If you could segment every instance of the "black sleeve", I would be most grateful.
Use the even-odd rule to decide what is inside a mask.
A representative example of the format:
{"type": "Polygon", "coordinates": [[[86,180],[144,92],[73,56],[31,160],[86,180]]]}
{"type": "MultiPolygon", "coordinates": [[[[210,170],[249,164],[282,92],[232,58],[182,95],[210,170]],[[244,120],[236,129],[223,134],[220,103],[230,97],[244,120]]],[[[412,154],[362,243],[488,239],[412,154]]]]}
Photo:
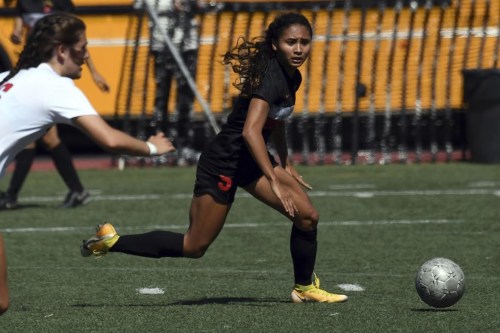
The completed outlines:
{"type": "Polygon", "coordinates": [[[253,93],[252,97],[256,97],[264,100],[270,105],[272,105],[281,98],[281,93],[280,84],[282,81],[280,76],[272,68],[268,68],[262,79],[261,83],[258,89],[253,93]]]}

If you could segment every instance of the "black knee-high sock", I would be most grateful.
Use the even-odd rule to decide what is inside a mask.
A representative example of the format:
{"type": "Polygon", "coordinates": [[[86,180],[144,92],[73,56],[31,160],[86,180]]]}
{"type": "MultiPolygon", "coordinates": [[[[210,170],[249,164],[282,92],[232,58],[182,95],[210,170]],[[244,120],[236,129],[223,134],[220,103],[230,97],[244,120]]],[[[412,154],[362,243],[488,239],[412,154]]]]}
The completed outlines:
{"type": "Polygon", "coordinates": [[[314,270],[317,250],[317,229],[310,231],[302,231],[294,225],[292,229],[290,241],[290,249],[294,268],[295,284],[308,285],[312,283],[312,275],[314,270]]]}
{"type": "Polygon", "coordinates": [[[27,176],[30,170],[34,160],[35,156],[35,149],[23,149],[16,157],[16,163],[15,167],[7,192],[8,196],[14,200],[17,200],[18,195],[27,176]]]}
{"type": "Polygon", "coordinates": [[[61,176],[66,185],[71,191],[80,192],[84,190],[82,184],[75,168],[69,152],[63,142],[49,152],[57,170],[61,176]]]}
{"type": "Polygon", "coordinates": [[[173,257],[183,257],[183,241],[184,235],[180,233],[176,233],[167,231],[153,231],[144,234],[128,235],[121,236],[115,244],[111,247],[110,252],[120,252],[133,255],[152,258],[173,257]]]}

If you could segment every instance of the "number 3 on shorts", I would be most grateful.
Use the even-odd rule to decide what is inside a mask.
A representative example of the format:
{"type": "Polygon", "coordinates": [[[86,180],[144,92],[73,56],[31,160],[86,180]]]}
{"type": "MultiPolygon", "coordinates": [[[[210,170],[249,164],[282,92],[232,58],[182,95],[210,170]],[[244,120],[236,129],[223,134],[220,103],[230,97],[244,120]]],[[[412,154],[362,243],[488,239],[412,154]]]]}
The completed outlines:
{"type": "Polygon", "coordinates": [[[232,180],[230,177],[222,175],[219,175],[220,180],[218,183],[218,185],[219,189],[225,192],[229,191],[229,190],[232,186],[232,180]]]}

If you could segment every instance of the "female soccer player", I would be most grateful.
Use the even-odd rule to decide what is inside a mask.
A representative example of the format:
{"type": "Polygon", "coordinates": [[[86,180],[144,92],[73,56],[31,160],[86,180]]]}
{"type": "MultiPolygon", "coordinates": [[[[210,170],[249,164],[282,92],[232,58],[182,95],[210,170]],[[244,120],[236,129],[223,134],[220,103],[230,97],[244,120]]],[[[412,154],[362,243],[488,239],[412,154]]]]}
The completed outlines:
{"type": "MultiPolygon", "coordinates": [[[[72,14],[51,14],[39,20],[31,33],[14,69],[8,73],[0,73],[0,179],[4,175],[7,165],[25,146],[39,138],[55,123],[66,123],[75,125],[105,149],[112,152],[143,156],[154,154],[163,154],[174,150],[173,144],[160,132],[145,142],[134,138],[123,132],[112,128],[101,118],[81,91],[77,88],[72,80],[80,78],[83,64],[88,56],[84,22],[72,14]]],[[[6,310],[8,305],[6,276],[2,242],[0,246],[0,310],[6,310]]]]}
{"type": "MultiPolygon", "coordinates": [[[[73,208],[85,204],[90,200],[90,196],[89,192],[85,190],[72,160],[70,153],[65,145],[59,138],[57,127],[53,126],[48,130],[38,142],[46,149],[52,159],[55,166],[61,177],[69,190],[60,208],[73,208]]],[[[52,13],[60,12],[73,13],[75,8],[71,0],[49,1],[18,0],[16,6],[16,14],[14,27],[11,37],[11,41],[15,44],[21,44],[24,30],[26,30],[26,35],[30,34],[37,20],[52,13]]],[[[33,142],[17,155],[15,161],[15,167],[7,189],[5,193],[0,192],[0,210],[5,209],[14,209],[18,207],[18,197],[24,182],[27,177],[35,158],[36,144],[33,142]]],[[[103,76],[98,72],[89,55],[86,61],[87,66],[94,82],[103,92],[109,92],[109,86],[103,76]]]]}
{"type": "Polygon", "coordinates": [[[111,224],[98,225],[96,236],[82,243],[81,252],[83,256],[101,256],[109,252],[117,252],[153,258],[168,257],[181,257],[200,258],[221,231],[235,196],[237,186],[242,187],[256,198],[286,216],[292,223],[290,246],[294,270],[295,285],[291,295],[293,302],[323,302],[334,303],[347,301],[347,296],[329,293],[319,288],[319,281],[313,273],[316,258],[318,213],[301,186],[309,188],[296,171],[287,155],[287,147],[285,135],[285,121],[293,112],[296,92],[302,82],[298,68],[306,61],[311,49],[312,27],[304,16],[296,13],[287,13],[276,18],[269,26],[264,38],[257,38],[250,41],[241,38],[241,43],[225,55],[223,63],[230,64],[240,78],[235,85],[242,92],[222,130],[205,148],[199,160],[193,197],[190,210],[190,226],[185,234],[162,231],[155,231],[143,234],[119,236],[111,224]],[[268,153],[266,144],[269,138],[273,138],[279,157],[280,164],[268,153]]]}
{"type": "Polygon", "coordinates": [[[8,164],[24,147],[42,136],[54,123],[65,123],[74,125],[79,128],[105,149],[112,152],[143,156],[154,154],[162,154],[175,150],[171,143],[161,132],[149,138],[148,142],[141,141],[111,127],[101,118],[81,91],[77,88],[72,80],[80,78],[83,65],[88,56],[84,21],[71,14],[51,14],[39,20],[31,33],[16,65],[12,71],[0,74],[0,178],[2,177],[8,164]]]}

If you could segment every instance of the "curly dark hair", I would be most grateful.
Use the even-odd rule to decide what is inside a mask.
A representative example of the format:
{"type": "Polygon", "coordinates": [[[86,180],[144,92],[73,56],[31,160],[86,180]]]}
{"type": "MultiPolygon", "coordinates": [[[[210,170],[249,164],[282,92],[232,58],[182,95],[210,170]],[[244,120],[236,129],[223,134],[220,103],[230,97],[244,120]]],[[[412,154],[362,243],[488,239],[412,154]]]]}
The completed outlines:
{"type": "Polygon", "coordinates": [[[0,83],[0,86],[16,75],[20,70],[38,66],[41,63],[49,61],[52,57],[54,48],[60,45],[70,46],[75,44],[80,40],[81,34],[85,31],[86,27],[83,21],[75,15],[62,13],[48,15],[38,20],[28,37],[24,48],[15,67],[10,72],[0,83]]]}
{"type": "Polygon", "coordinates": [[[275,56],[275,52],[272,47],[273,43],[277,42],[284,31],[289,27],[296,24],[304,26],[313,34],[311,25],[307,18],[301,14],[293,12],[289,12],[276,17],[268,27],[264,36],[253,38],[248,40],[243,37],[239,38],[236,46],[224,54],[222,63],[226,65],[230,65],[233,71],[239,75],[239,78],[232,84],[239,90],[243,96],[251,96],[252,92],[260,86],[262,74],[266,69],[271,58],[275,56]]]}

